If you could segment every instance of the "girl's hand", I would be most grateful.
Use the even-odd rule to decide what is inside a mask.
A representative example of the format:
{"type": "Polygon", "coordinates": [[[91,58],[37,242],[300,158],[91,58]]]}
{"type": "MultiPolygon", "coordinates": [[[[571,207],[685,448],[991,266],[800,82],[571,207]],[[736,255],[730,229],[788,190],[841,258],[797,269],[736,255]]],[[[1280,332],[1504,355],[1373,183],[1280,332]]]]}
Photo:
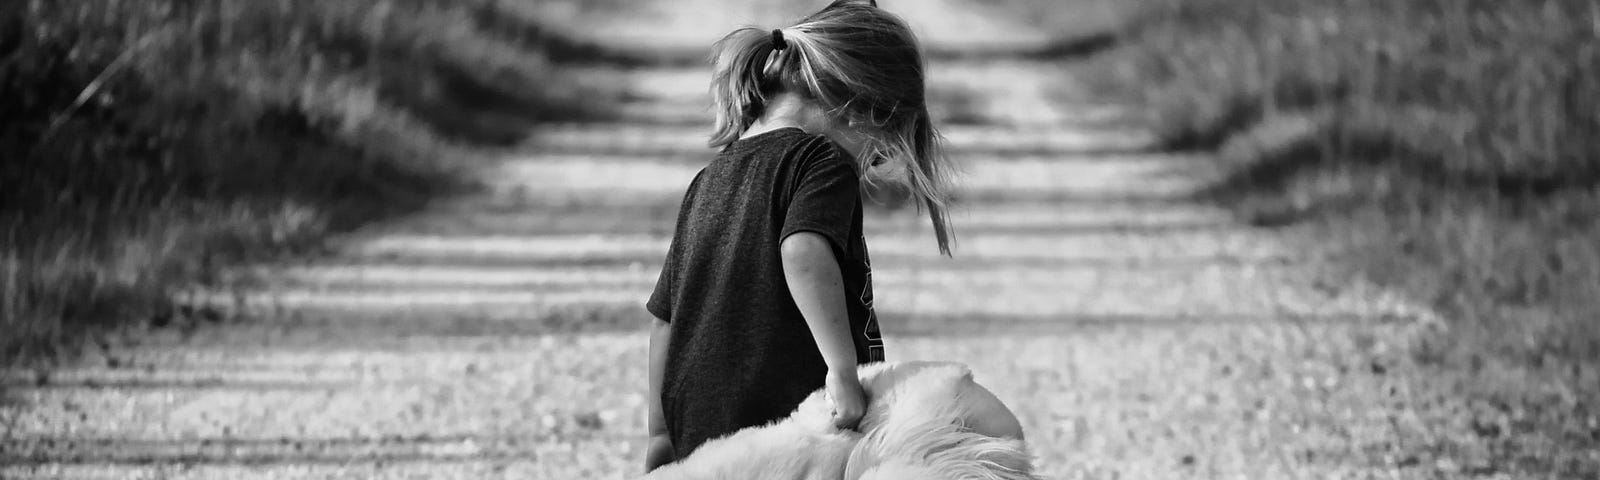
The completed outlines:
{"type": "Polygon", "coordinates": [[[866,407],[865,393],[860,383],[858,375],[854,368],[850,368],[848,372],[837,369],[830,369],[826,377],[824,391],[827,398],[832,406],[832,420],[835,427],[844,430],[853,430],[857,428],[861,419],[864,415],[866,407]]]}
{"type": "Polygon", "coordinates": [[[832,421],[838,429],[855,429],[865,411],[865,399],[857,371],[857,356],[851,335],[842,276],[830,242],[821,234],[809,231],[803,231],[786,237],[780,246],[785,276],[791,295],[804,318],[828,368],[823,391],[833,407],[832,421]]]}

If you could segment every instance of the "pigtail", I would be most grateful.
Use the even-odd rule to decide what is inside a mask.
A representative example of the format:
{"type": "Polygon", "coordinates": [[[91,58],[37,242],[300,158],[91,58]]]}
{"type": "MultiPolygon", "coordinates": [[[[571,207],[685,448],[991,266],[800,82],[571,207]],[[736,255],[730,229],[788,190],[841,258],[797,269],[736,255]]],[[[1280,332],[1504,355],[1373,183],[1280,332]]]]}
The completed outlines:
{"type": "Polygon", "coordinates": [[[715,124],[709,144],[714,148],[728,145],[739,139],[741,134],[762,114],[772,87],[773,72],[781,68],[783,53],[774,47],[773,34],[753,27],[746,27],[736,30],[714,44],[711,56],[714,71],[711,92],[715,113],[715,124]]]}

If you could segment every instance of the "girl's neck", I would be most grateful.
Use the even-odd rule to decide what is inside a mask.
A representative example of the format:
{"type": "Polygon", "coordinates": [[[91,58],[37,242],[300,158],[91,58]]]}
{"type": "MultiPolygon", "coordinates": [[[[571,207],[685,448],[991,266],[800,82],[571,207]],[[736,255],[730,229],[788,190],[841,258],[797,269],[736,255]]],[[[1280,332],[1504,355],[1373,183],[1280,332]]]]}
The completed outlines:
{"type": "Polygon", "coordinates": [[[864,148],[866,138],[861,132],[842,126],[830,118],[822,107],[797,95],[781,92],[767,103],[764,114],[753,122],[739,137],[742,139],[785,128],[798,128],[809,134],[826,136],[845,150],[849,155],[859,158],[864,148]]]}
{"type": "Polygon", "coordinates": [[[741,134],[740,138],[748,138],[765,133],[785,128],[798,128],[812,134],[828,134],[830,129],[827,121],[820,108],[797,95],[789,93],[780,93],[768,101],[762,116],[758,118],[741,134]]]}

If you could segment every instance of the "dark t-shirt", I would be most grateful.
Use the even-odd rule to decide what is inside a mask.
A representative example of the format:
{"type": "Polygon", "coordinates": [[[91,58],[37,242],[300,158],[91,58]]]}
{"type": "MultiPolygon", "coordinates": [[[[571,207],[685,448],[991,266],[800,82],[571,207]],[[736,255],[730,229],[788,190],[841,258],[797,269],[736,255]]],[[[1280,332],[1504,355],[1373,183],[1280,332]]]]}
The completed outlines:
{"type": "Polygon", "coordinates": [[[655,316],[671,323],[672,332],[660,398],[677,455],[686,456],[706,441],[751,426],[762,425],[789,415],[810,392],[822,387],[827,368],[811,332],[787,288],[780,255],[780,241],[797,232],[814,232],[830,240],[842,274],[851,329],[859,363],[883,361],[883,345],[872,306],[871,268],[863,236],[859,177],[850,156],[831,141],[795,128],[784,128],[742,139],[726,147],[691,183],[684,199],[666,261],[647,308],[655,316]]]}

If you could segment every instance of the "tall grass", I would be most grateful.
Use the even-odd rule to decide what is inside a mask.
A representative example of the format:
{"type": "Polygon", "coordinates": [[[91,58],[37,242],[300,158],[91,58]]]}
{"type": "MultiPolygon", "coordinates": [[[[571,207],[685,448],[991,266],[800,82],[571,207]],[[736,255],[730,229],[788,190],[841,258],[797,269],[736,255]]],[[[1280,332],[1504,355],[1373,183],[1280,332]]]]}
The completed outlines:
{"type": "Polygon", "coordinates": [[[325,1],[297,0],[112,0],[81,2],[18,0],[0,3],[0,109],[8,119],[0,127],[0,333],[0,356],[8,362],[46,358],[105,326],[165,322],[186,310],[170,303],[174,293],[190,287],[226,287],[222,265],[307,248],[322,234],[420,205],[429,197],[461,186],[454,175],[474,144],[515,142],[531,122],[589,114],[577,89],[555,71],[547,42],[508,38],[482,21],[493,17],[502,31],[519,17],[494,15],[495,2],[424,0],[325,1]]]}
{"type": "Polygon", "coordinates": [[[1558,399],[1597,398],[1600,386],[1583,381],[1600,361],[1600,108],[1600,5],[1589,0],[1153,0],[1160,8],[1123,35],[1125,47],[1100,61],[1102,91],[1149,106],[1149,122],[1173,148],[1216,150],[1226,175],[1205,195],[1263,226],[1297,226],[1306,241],[1343,253],[1345,271],[1404,290],[1444,310],[1453,320],[1447,333],[1427,339],[1412,352],[1418,361],[1452,372],[1437,381],[1465,376],[1455,386],[1517,414],[1513,431],[1473,440],[1489,444],[1501,468],[1532,474],[1562,476],[1600,470],[1590,452],[1599,440],[1590,403],[1558,399]]]}
{"type": "Polygon", "coordinates": [[[1373,244],[1400,246],[1390,253],[1427,264],[1421,272],[1440,278],[1430,295],[1454,302],[1472,300],[1600,314],[1588,297],[1600,286],[1600,214],[1600,109],[1600,4],[1582,0],[1503,2],[1488,0],[1424,0],[1401,2],[1377,0],[1187,0],[1171,3],[1160,19],[1145,26],[1124,56],[1114,60],[1107,85],[1139,85],[1138,90],[1114,89],[1153,106],[1152,122],[1174,148],[1221,148],[1235,171],[1214,193],[1228,199],[1247,193],[1300,193],[1291,208],[1302,215],[1342,212],[1341,220],[1387,221],[1368,230],[1373,244]]]}

